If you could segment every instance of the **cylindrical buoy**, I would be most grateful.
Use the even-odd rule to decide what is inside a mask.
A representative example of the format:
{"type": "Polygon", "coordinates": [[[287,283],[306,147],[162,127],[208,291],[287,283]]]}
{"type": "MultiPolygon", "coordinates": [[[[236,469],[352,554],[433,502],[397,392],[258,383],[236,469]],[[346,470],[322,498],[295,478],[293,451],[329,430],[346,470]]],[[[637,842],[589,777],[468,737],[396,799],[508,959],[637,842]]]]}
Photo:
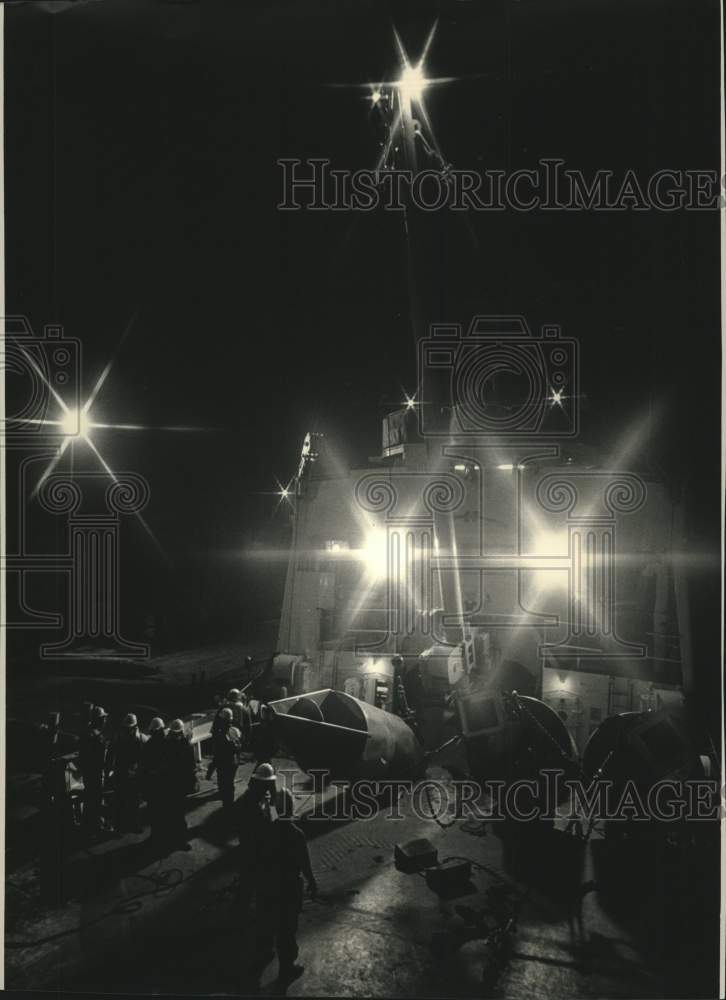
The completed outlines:
{"type": "Polygon", "coordinates": [[[339,691],[326,689],[269,703],[272,712],[269,720],[277,737],[304,770],[327,770],[335,778],[383,778],[416,777],[423,771],[424,752],[410,727],[399,717],[339,691]]]}
{"type": "MultiPolygon", "coordinates": [[[[507,783],[520,780],[533,781],[541,786],[541,800],[546,801],[547,771],[560,771],[565,778],[576,778],[579,773],[578,754],[567,729],[555,711],[538,699],[513,692],[506,694],[484,690],[457,696],[455,702],[471,775],[480,783],[498,779],[507,783]]],[[[564,794],[565,784],[559,783],[558,794],[564,794]]]]}

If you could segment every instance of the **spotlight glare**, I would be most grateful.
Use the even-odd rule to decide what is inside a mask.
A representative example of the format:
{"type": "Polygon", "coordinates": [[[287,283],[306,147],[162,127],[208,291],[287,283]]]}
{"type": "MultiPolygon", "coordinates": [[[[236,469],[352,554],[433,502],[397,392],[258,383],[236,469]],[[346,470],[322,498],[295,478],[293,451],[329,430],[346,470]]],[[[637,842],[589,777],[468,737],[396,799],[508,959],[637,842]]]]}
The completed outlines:
{"type": "Polygon", "coordinates": [[[377,105],[380,101],[382,96],[380,89],[375,89],[371,95],[371,101],[373,105],[377,105]]]}
{"type": "Polygon", "coordinates": [[[406,66],[402,74],[399,84],[402,96],[406,101],[419,101],[423,91],[428,83],[419,64],[418,66],[406,66]]]}
{"type": "MultiPolygon", "coordinates": [[[[552,528],[538,526],[531,534],[527,548],[533,555],[540,556],[545,560],[549,558],[556,559],[567,555],[569,550],[569,544],[566,532],[552,528]]],[[[544,568],[528,571],[530,583],[539,595],[558,593],[562,594],[567,592],[569,574],[565,568],[544,568]]]]}
{"type": "Polygon", "coordinates": [[[61,420],[62,431],[66,437],[87,439],[90,423],[86,411],[74,409],[65,411],[61,420]]]}
{"type": "Polygon", "coordinates": [[[370,531],[365,540],[362,552],[362,556],[367,575],[371,581],[377,581],[386,576],[388,565],[388,554],[387,533],[385,529],[375,528],[370,531]]]}

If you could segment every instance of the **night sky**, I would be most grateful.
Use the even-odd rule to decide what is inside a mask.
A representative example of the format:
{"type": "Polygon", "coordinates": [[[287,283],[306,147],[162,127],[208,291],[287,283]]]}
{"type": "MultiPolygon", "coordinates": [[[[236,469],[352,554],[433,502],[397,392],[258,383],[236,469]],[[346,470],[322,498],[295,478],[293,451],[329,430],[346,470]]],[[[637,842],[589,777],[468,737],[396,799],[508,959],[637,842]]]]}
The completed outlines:
{"type": "MultiPolygon", "coordinates": [[[[718,6],[716,2],[427,2],[188,3],[103,0],[76,4],[6,4],[6,98],[7,312],[27,314],[36,328],[55,321],[83,342],[86,392],[111,356],[132,316],[137,316],[93,411],[97,421],[208,427],[204,433],[98,431],[94,438],[112,467],[146,475],[153,491],[146,516],[168,558],[163,560],[137,525],[129,525],[124,551],[130,622],[142,612],[182,616],[203,605],[222,629],[279,612],[281,571],[240,558],[244,548],[287,542],[288,521],[267,491],[293,476],[306,430],[325,430],[351,463],[380,452],[380,418],[415,388],[415,355],[408,308],[402,221],[399,213],[280,213],[280,157],[328,157],[336,168],[372,167],[377,150],[364,91],[330,84],[361,84],[397,76],[393,23],[414,58],[434,18],[440,19],[427,74],[462,78],[427,92],[428,111],[447,159],[460,170],[517,169],[551,156],[583,170],[718,169],[718,6]]],[[[533,328],[552,321],[581,341],[586,406],[582,440],[606,446],[648,405],[664,405],[648,456],[675,483],[688,483],[693,546],[717,552],[719,524],[719,212],[506,212],[455,217],[444,211],[427,221],[416,271],[426,319],[466,322],[473,313],[525,314],[533,328]]],[[[713,592],[703,614],[719,614],[718,595],[713,592]]]]}

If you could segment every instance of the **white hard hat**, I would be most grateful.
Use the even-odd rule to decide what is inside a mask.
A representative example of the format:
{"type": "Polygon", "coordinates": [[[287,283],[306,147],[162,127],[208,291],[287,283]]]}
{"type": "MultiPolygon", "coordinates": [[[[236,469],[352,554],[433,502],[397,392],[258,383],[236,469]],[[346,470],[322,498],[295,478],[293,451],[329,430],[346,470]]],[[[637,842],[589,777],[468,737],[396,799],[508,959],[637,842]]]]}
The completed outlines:
{"type": "Polygon", "coordinates": [[[163,719],[159,717],[155,717],[150,721],[148,729],[149,729],[149,732],[155,732],[161,730],[165,728],[163,719]]]}
{"type": "Polygon", "coordinates": [[[138,721],[136,715],[132,713],[128,713],[124,718],[121,723],[123,727],[131,728],[138,725],[138,721]]]}
{"type": "Polygon", "coordinates": [[[220,719],[226,719],[231,721],[233,718],[233,713],[231,709],[227,707],[220,709],[219,716],[220,719]]]}
{"type": "Polygon", "coordinates": [[[240,695],[240,690],[235,688],[230,689],[227,695],[227,699],[231,701],[231,699],[235,701],[239,699],[240,695]]]}
{"type": "Polygon", "coordinates": [[[184,724],[182,720],[177,718],[172,721],[169,728],[172,733],[184,733],[184,724]]]}
{"type": "Polygon", "coordinates": [[[250,780],[267,784],[276,784],[276,773],[273,766],[268,761],[260,764],[250,778],[250,780]]]}

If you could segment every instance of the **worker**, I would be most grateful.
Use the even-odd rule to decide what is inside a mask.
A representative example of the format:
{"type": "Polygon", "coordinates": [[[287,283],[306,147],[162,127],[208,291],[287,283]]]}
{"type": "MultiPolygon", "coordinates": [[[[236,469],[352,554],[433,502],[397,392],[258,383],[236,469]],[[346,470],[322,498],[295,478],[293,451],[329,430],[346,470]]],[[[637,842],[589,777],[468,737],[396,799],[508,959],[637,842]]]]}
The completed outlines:
{"type": "Polygon", "coordinates": [[[250,747],[252,738],[252,730],[253,718],[248,695],[243,692],[240,697],[240,700],[243,708],[242,715],[242,722],[241,731],[243,748],[247,749],[250,747]]]}
{"type": "Polygon", "coordinates": [[[231,688],[220,702],[212,722],[211,733],[213,739],[220,731],[224,731],[224,727],[221,723],[221,718],[222,712],[226,709],[231,709],[234,717],[234,706],[240,701],[240,690],[236,688],[231,688]]]}
{"type": "Polygon", "coordinates": [[[193,749],[187,736],[182,719],[176,719],[171,722],[165,743],[164,807],[165,837],[166,845],[172,850],[191,851],[191,845],[187,839],[188,828],[186,822],[186,797],[196,789],[196,766],[193,749]]]}
{"type": "Polygon", "coordinates": [[[140,763],[140,779],[141,791],[147,803],[147,813],[150,829],[149,842],[156,847],[163,843],[165,826],[164,819],[164,790],[167,754],[166,749],[166,731],[163,718],[155,717],[150,721],[148,729],[148,739],[141,748],[140,763]]]}
{"type": "Polygon", "coordinates": [[[255,946],[249,969],[252,979],[256,981],[272,959],[276,947],[279,964],[279,982],[287,986],[304,972],[304,967],[296,963],[298,948],[296,936],[303,895],[303,876],[312,896],[316,895],[317,890],[304,833],[293,823],[293,800],[289,790],[277,788],[277,776],[271,764],[262,762],[251,776],[248,788],[238,803],[238,812],[241,864],[241,883],[245,888],[246,902],[254,907],[255,946]]]}
{"type": "Polygon", "coordinates": [[[148,741],[148,735],[140,733],[136,714],[130,713],[123,718],[114,746],[114,829],[117,834],[142,833],[139,815],[140,805],[140,781],[139,768],[143,746],[148,741]]]}
{"type": "Polygon", "coordinates": [[[233,717],[233,725],[239,730],[241,734],[248,736],[251,725],[251,718],[246,695],[241,693],[238,689],[231,689],[227,696],[227,706],[231,709],[233,717]]]}
{"type": "Polygon", "coordinates": [[[233,712],[231,708],[225,706],[220,713],[220,721],[217,733],[213,740],[213,755],[207,771],[207,780],[211,780],[216,770],[218,788],[225,812],[230,815],[235,796],[234,782],[239,762],[239,756],[242,747],[240,730],[233,725],[233,712]]]}
{"type": "Polygon", "coordinates": [[[248,705],[250,712],[252,722],[255,724],[259,721],[259,717],[261,706],[261,702],[257,696],[253,692],[248,699],[248,705]]]}
{"type": "Polygon", "coordinates": [[[80,765],[84,783],[83,814],[84,823],[92,834],[98,836],[107,828],[103,812],[105,788],[112,770],[113,757],[106,729],[108,716],[102,706],[94,706],[91,712],[91,721],[81,740],[80,749],[80,765]]]}

